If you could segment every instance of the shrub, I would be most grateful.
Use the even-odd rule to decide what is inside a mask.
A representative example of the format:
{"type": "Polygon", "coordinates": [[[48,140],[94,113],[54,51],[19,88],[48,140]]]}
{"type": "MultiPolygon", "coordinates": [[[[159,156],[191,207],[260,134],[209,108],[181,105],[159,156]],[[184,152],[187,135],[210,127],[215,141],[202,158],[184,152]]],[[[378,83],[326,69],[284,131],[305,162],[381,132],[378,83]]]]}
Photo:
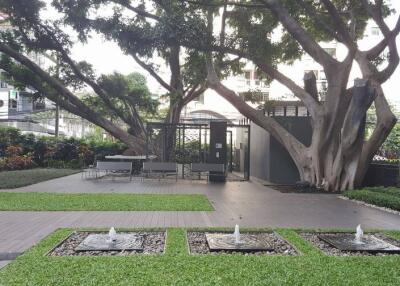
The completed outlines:
{"type": "Polygon", "coordinates": [[[22,148],[18,146],[8,146],[6,149],[5,153],[7,157],[14,157],[20,155],[22,152],[22,148]]]}
{"type": "Polygon", "coordinates": [[[383,193],[399,197],[400,199],[400,190],[399,188],[391,187],[371,187],[363,189],[366,190],[377,193],[383,193]]]}
{"type": "Polygon", "coordinates": [[[367,189],[362,189],[364,190],[359,190],[349,191],[344,193],[345,196],[351,199],[359,200],[363,201],[367,203],[373,204],[378,206],[385,207],[395,210],[400,211],[400,197],[395,196],[390,194],[384,193],[375,192],[367,189]]]}
{"type": "Polygon", "coordinates": [[[24,156],[14,156],[7,158],[6,159],[6,169],[9,170],[20,170],[27,169],[31,168],[35,166],[32,156],[26,155],[22,155],[24,156]]]}
{"type": "Polygon", "coordinates": [[[0,127],[0,170],[11,169],[30,168],[34,166],[62,168],[66,167],[79,168],[92,164],[96,157],[100,159],[107,155],[121,154],[126,149],[125,145],[119,142],[114,142],[94,140],[69,138],[57,139],[53,137],[47,137],[45,136],[37,137],[32,134],[22,134],[18,129],[6,127],[0,127]],[[8,159],[15,156],[17,158],[8,159]]]}

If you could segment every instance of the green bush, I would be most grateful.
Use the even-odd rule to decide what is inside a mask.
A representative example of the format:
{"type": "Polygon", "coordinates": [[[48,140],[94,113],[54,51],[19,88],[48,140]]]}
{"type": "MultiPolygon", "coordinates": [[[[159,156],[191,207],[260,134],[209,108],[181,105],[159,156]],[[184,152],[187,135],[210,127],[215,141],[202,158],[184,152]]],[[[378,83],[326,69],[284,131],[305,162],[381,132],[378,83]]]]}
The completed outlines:
{"type": "Polygon", "coordinates": [[[5,170],[22,169],[35,166],[43,167],[62,168],[71,168],[75,169],[84,167],[93,163],[96,158],[101,159],[108,155],[121,154],[126,148],[125,144],[118,142],[102,141],[92,138],[86,139],[64,138],[47,137],[45,136],[38,137],[31,134],[23,134],[17,129],[9,127],[0,127],[0,170],[5,170]],[[19,151],[20,158],[11,158],[10,154],[7,154],[7,149],[11,146],[19,151]]]}
{"type": "Polygon", "coordinates": [[[372,204],[383,207],[386,207],[395,210],[400,211],[400,197],[386,193],[373,191],[367,189],[364,189],[360,190],[348,191],[344,193],[344,196],[348,197],[349,199],[353,199],[363,201],[367,203],[372,204]]]}
{"type": "Polygon", "coordinates": [[[391,187],[369,187],[364,189],[373,192],[380,193],[384,193],[386,194],[395,196],[400,198],[400,190],[399,188],[391,187]]]}

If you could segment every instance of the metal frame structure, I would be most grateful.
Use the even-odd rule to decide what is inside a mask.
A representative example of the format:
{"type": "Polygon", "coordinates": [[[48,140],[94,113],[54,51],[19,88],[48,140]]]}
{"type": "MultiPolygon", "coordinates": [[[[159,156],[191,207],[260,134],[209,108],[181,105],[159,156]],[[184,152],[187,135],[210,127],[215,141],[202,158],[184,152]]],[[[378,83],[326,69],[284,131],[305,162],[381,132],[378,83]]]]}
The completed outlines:
{"type": "MultiPolygon", "coordinates": [[[[150,135],[152,130],[157,129],[161,131],[158,140],[162,140],[161,145],[163,149],[161,159],[162,162],[168,161],[165,148],[166,144],[165,143],[167,139],[167,132],[168,128],[176,129],[175,130],[177,140],[175,143],[179,150],[184,150],[186,142],[185,137],[186,131],[196,129],[198,130],[198,138],[199,144],[198,148],[199,156],[199,162],[205,163],[207,160],[208,149],[203,149],[203,144],[209,144],[208,140],[209,140],[209,124],[203,123],[181,123],[175,124],[160,122],[148,122],[146,125],[146,148],[145,152],[147,161],[149,158],[149,153],[150,135]]],[[[245,154],[244,179],[249,181],[250,175],[250,124],[234,124],[228,123],[227,128],[247,128],[247,138],[245,154]]],[[[230,147],[229,154],[229,163],[227,159],[226,165],[228,166],[227,170],[231,172],[233,171],[233,159],[234,155],[233,142],[233,134],[232,130],[227,130],[227,133],[230,147]]],[[[182,175],[184,179],[184,171],[182,175]]]]}

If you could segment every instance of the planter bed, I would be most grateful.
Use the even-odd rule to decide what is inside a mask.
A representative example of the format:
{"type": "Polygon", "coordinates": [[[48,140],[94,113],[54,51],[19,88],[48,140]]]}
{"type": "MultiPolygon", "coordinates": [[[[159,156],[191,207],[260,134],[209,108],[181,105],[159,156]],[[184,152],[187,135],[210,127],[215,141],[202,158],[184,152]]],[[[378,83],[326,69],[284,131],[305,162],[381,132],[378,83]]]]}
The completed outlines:
{"type": "Polygon", "coordinates": [[[51,256],[124,256],[140,254],[161,254],[164,252],[166,235],[165,232],[134,232],[143,237],[143,251],[137,251],[133,250],[129,251],[76,251],[76,249],[81,242],[89,235],[95,232],[90,232],[78,231],[71,234],[52,250],[46,255],[51,256]]]}
{"type": "MultiPolygon", "coordinates": [[[[319,238],[318,235],[323,233],[300,233],[300,236],[322,251],[327,255],[332,256],[382,256],[399,255],[397,254],[388,253],[382,252],[375,252],[373,253],[365,251],[344,251],[340,250],[319,238]]],[[[374,236],[396,246],[400,247],[400,241],[386,236],[378,233],[374,233],[374,236]]]]}
{"type": "Polygon", "coordinates": [[[191,254],[209,254],[213,255],[228,254],[258,255],[297,255],[298,253],[294,247],[277,234],[273,232],[254,232],[249,234],[257,235],[262,239],[268,242],[274,250],[270,251],[252,251],[244,252],[229,250],[215,251],[211,251],[207,242],[206,236],[206,232],[188,232],[187,237],[189,250],[191,254]]]}

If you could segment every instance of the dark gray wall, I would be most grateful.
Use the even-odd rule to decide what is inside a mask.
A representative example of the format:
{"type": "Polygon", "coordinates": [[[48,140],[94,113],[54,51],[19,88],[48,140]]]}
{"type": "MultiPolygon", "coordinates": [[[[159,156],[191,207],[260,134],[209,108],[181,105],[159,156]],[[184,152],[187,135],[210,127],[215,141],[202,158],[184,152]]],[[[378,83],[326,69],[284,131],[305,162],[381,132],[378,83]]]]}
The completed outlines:
{"type": "MultiPolygon", "coordinates": [[[[288,153],[282,145],[267,132],[253,123],[251,123],[251,154],[250,156],[251,160],[250,164],[251,176],[275,183],[290,184],[299,181],[299,173],[293,161],[288,153]]],[[[277,117],[275,119],[300,141],[307,146],[309,146],[311,142],[312,131],[309,117],[277,117]]]]}
{"type": "Polygon", "coordinates": [[[383,163],[371,163],[365,177],[362,185],[366,187],[383,186],[387,187],[392,186],[398,186],[400,181],[399,180],[399,166],[395,164],[390,164],[382,162],[383,163]]]}
{"type": "Polygon", "coordinates": [[[268,180],[270,177],[270,166],[269,153],[268,151],[270,147],[270,134],[256,124],[252,123],[251,122],[250,129],[250,170],[251,176],[265,180],[268,180]]]}

